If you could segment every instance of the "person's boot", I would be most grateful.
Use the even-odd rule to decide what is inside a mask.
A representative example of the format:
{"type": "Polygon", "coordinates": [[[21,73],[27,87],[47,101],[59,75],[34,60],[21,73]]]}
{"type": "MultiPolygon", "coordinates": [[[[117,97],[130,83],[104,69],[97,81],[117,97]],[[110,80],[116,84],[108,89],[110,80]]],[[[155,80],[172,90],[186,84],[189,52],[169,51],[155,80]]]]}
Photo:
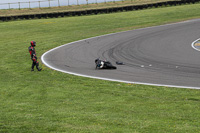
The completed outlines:
{"type": "Polygon", "coordinates": [[[34,71],[34,69],[31,69],[31,71],[34,71]]]}
{"type": "Polygon", "coordinates": [[[38,67],[38,71],[41,71],[43,69],[39,68],[38,67]]]}

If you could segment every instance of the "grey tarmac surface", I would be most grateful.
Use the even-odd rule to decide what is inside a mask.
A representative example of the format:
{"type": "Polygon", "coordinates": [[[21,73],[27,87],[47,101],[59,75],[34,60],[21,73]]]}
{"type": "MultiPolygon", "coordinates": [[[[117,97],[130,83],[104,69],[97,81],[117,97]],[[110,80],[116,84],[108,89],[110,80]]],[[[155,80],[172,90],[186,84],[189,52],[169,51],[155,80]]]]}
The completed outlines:
{"type": "Polygon", "coordinates": [[[192,48],[191,44],[200,37],[200,19],[171,24],[146,28],[112,34],[82,40],[60,46],[45,53],[42,57],[42,61],[46,66],[59,71],[77,75],[108,80],[112,80],[116,81],[163,86],[193,88],[197,89],[200,88],[200,52],[192,48]],[[111,61],[113,65],[117,66],[117,70],[95,70],[95,65],[94,61],[96,58],[105,59],[111,61]],[[116,60],[124,63],[126,65],[115,65],[116,60]]]}

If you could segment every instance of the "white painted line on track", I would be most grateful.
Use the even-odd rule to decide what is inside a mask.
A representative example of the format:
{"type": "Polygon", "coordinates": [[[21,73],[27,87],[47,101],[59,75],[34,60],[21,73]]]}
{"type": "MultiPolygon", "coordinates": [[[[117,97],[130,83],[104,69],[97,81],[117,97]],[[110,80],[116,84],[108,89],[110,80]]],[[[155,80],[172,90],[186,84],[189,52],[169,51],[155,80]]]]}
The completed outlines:
{"type": "MultiPolygon", "coordinates": [[[[41,57],[41,59],[43,63],[44,64],[48,67],[54,70],[65,73],[74,75],[79,76],[91,78],[104,80],[111,81],[127,83],[138,84],[148,85],[157,86],[170,87],[181,88],[196,89],[200,89],[200,87],[181,86],[171,85],[161,84],[145,83],[141,82],[127,81],[115,79],[106,78],[93,76],[87,75],[71,72],[64,70],[59,69],[52,66],[47,63],[44,58],[45,56],[46,55],[52,51],[53,51],[59,48],[69,45],[73,44],[78,42],[85,41],[92,39],[101,37],[108,36],[121,33],[132,31],[133,30],[128,30],[130,31],[126,31],[114,33],[98,36],[85,39],[81,40],[80,40],[66,44],[59,46],[48,51],[44,53],[41,57]]],[[[166,26],[171,25],[182,23],[192,22],[197,21],[199,21],[200,19],[197,19],[193,20],[189,20],[181,22],[169,24],[157,26],[154,26],[145,28],[135,29],[136,30],[148,29],[150,28],[166,26]]],[[[199,49],[197,49],[193,46],[195,42],[196,42],[200,39],[198,39],[192,43],[192,47],[197,50],[200,51],[199,49]]]]}
{"type": "Polygon", "coordinates": [[[199,49],[194,46],[196,42],[200,41],[200,38],[196,40],[191,44],[192,48],[198,51],[200,51],[200,49],[199,49]]]}

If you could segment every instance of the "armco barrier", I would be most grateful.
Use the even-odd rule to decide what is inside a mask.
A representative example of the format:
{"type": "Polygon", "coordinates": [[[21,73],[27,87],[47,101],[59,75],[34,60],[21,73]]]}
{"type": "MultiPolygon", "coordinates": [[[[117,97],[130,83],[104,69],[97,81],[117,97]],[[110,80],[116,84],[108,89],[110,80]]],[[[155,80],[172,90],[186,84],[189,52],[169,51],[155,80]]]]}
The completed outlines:
{"type": "Polygon", "coordinates": [[[93,15],[91,14],[95,14],[109,13],[118,12],[127,11],[140,10],[150,8],[155,8],[163,6],[174,6],[184,4],[193,4],[199,2],[200,2],[200,0],[181,0],[177,1],[171,1],[155,3],[151,4],[135,5],[131,6],[115,7],[111,8],[97,9],[84,10],[80,11],[76,11],[58,12],[51,13],[39,14],[33,14],[25,15],[7,16],[2,16],[1,15],[0,20],[4,22],[7,21],[17,20],[22,19],[20,20],[27,19],[25,20],[31,19],[35,19],[50,18],[54,18],[72,16],[93,15]]]}

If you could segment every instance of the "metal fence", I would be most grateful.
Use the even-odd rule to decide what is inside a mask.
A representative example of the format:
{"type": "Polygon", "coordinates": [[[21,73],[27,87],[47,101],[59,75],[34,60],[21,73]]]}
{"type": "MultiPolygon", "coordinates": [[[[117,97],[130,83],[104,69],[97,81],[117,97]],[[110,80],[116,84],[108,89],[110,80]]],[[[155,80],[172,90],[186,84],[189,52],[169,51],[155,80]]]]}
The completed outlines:
{"type": "Polygon", "coordinates": [[[34,8],[49,7],[53,7],[58,6],[58,7],[62,6],[77,5],[84,4],[97,3],[95,4],[100,3],[114,2],[119,1],[123,1],[125,0],[39,0],[41,1],[36,1],[22,2],[6,3],[0,3],[0,9],[14,9],[15,7],[15,9],[19,8],[17,9],[28,8],[34,8]],[[62,1],[62,3],[60,2],[62,1]]]}
{"type": "Polygon", "coordinates": [[[0,16],[0,21],[4,21],[2,22],[16,20],[22,19],[20,20],[29,19],[33,19],[50,18],[54,18],[63,17],[74,16],[91,15],[105,13],[109,13],[125,11],[141,10],[150,8],[154,8],[166,6],[174,6],[184,4],[192,4],[200,2],[200,0],[175,0],[177,1],[173,1],[161,2],[149,4],[133,5],[123,6],[107,8],[99,9],[92,9],[76,11],[70,11],[56,12],[33,14],[16,15],[12,16],[13,15],[7,16],[0,16]]]}

